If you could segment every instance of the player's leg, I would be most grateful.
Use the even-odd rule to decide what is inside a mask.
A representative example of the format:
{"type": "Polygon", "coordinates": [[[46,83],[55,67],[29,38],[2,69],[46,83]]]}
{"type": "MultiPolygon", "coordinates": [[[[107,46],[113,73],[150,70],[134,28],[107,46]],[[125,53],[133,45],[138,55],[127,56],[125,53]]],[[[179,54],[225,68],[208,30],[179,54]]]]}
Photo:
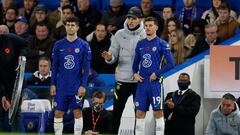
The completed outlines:
{"type": "Polygon", "coordinates": [[[125,107],[126,101],[127,103],[128,98],[131,94],[131,92],[133,88],[131,87],[131,83],[127,83],[117,82],[116,86],[115,87],[114,95],[113,112],[113,133],[118,133],[119,125],[120,127],[120,122],[123,111],[125,107]]]}
{"type": "Polygon", "coordinates": [[[157,135],[164,135],[165,124],[163,111],[164,105],[163,91],[162,91],[160,86],[162,85],[156,81],[154,82],[152,82],[151,85],[152,88],[151,93],[152,96],[151,101],[152,107],[154,111],[154,115],[156,123],[156,131],[155,131],[157,135]]]}
{"type": "Polygon", "coordinates": [[[74,118],[74,123],[75,121],[74,125],[74,135],[81,135],[82,134],[83,124],[82,111],[80,109],[76,109],[74,110],[73,111],[75,120],[74,118]]]}
{"type": "Polygon", "coordinates": [[[145,119],[146,111],[148,111],[149,105],[149,101],[147,97],[147,85],[142,84],[138,84],[136,92],[135,104],[136,106],[136,121],[135,134],[138,135],[144,135],[145,133],[145,119]]]}
{"type": "Polygon", "coordinates": [[[82,134],[83,126],[82,110],[83,108],[84,99],[83,97],[73,96],[68,98],[70,101],[69,109],[72,109],[74,114],[74,135],[80,135],[82,134]]]}
{"type": "Polygon", "coordinates": [[[54,99],[54,107],[55,111],[54,115],[55,113],[54,120],[54,125],[55,135],[62,135],[63,129],[63,118],[64,112],[66,108],[67,104],[66,105],[64,101],[63,103],[64,99],[64,96],[58,96],[61,94],[57,95],[56,95],[54,99]]]}
{"type": "Polygon", "coordinates": [[[63,118],[64,112],[59,110],[55,110],[54,125],[55,135],[62,135],[63,129],[63,118]]]}

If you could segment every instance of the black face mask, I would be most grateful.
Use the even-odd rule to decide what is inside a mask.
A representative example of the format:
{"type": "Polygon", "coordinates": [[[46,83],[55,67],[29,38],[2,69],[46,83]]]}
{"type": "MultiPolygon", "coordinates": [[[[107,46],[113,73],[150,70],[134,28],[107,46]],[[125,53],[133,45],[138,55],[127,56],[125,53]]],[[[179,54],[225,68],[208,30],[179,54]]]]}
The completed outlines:
{"type": "Polygon", "coordinates": [[[103,105],[98,104],[94,104],[93,108],[95,112],[99,112],[103,110],[103,105]]]}
{"type": "Polygon", "coordinates": [[[178,86],[180,90],[184,90],[188,89],[188,88],[190,84],[189,82],[178,82],[178,86]]]}

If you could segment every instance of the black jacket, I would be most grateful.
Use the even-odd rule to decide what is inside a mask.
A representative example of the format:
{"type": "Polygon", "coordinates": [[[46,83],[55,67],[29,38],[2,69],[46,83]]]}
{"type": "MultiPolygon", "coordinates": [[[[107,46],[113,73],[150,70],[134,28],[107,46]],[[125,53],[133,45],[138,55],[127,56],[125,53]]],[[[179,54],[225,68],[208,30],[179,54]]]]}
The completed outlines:
{"type": "MultiPolygon", "coordinates": [[[[188,58],[191,58],[209,49],[210,47],[208,43],[206,41],[206,37],[200,37],[195,44],[195,45],[192,50],[193,51],[189,54],[190,55],[186,57],[188,58]]],[[[218,45],[220,43],[219,39],[217,39],[215,45],[218,45]]]]}
{"type": "MultiPolygon", "coordinates": [[[[94,120],[95,122],[97,118],[100,113],[100,116],[96,124],[95,131],[101,133],[99,134],[106,133],[110,133],[111,129],[112,121],[111,123],[112,119],[111,121],[112,116],[111,113],[104,109],[101,113],[93,111],[94,113],[94,120]]],[[[83,111],[83,131],[93,130],[92,114],[92,110],[93,110],[90,106],[89,108],[85,108],[83,111]]]]}
{"type": "MultiPolygon", "coordinates": [[[[175,104],[175,105],[174,109],[169,109],[166,105],[164,110],[165,124],[165,135],[194,135],[195,129],[194,130],[195,122],[195,118],[198,112],[199,112],[201,100],[200,96],[192,90],[190,89],[188,89],[179,100],[178,104],[175,104]],[[172,115],[171,119],[169,119],[170,115],[172,115]]],[[[172,98],[173,102],[176,97],[177,97],[178,91],[174,91],[176,92],[171,92],[167,94],[166,100],[172,98]]]]}
{"type": "Polygon", "coordinates": [[[5,96],[7,96],[7,98],[11,99],[12,94],[12,90],[13,88],[16,75],[16,74],[15,70],[18,64],[18,57],[21,56],[26,56],[29,52],[28,44],[27,41],[13,34],[3,34],[1,35],[0,36],[0,94],[1,92],[0,97],[5,96]]]}
{"type": "Polygon", "coordinates": [[[53,45],[55,41],[55,39],[54,39],[50,36],[49,35],[46,39],[42,40],[37,39],[36,35],[35,37],[34,35],[30,40],[31,45],[30,46],[31,52],[29,54],[28,59],[26,64],[26,68],[25,71],[30,72],[36,72],[34,71],[38,70],[38,62],[40,57],[45,56],[49,58],[51,58],[52,51],[53,45]],[[42,55],[39,55],[39,51],[43,51],[46,53],[42,55]]]}
{"type": "Polygon", "coordinates": [[[92,54],[91,67],[92,68],[98,73],[114,73],[117,65],[115,64],[111,64],[111,65],[106,63],[104,59],[101,55],[103,51],[108,51],[109,48],[111,44],[111,36],[109,33],[103,40],[98,42],[96,38],[95,34],[93,34],[93,38],[89,43],[91,50],[92,54]]]}
{"type": "Polygon", "coordinates": [[[101,14],[94,8],[90,6],[89,6],[88,10],[84,12],[82,12],[77,9],[75,13],[75,16],[78,17],[80,22],[79,23],[80,30],[83,38],[84,40],[88,34],[89,35],[92,32],[94,31],[96,24],[100,21],[101,17],[101,14]]]}

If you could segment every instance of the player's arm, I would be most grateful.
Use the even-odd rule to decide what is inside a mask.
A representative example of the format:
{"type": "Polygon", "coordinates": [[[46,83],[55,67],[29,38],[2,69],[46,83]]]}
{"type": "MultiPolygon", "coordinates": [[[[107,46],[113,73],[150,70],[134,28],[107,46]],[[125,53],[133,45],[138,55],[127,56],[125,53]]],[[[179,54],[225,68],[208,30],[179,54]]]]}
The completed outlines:
{"type": "Polygon", "coordinates": [[[137,74],[139,70],[140,56],[139,49],[139,45],[140,45],[138,41],[136,48],[135,49],[135,54],[132,68],[134,75],[136,72],[137,74]]]}
{"type": "Polygon", "coordinates": [[[91,55],[91,51],[89,46],[86,42],[86,45],[85,50],[83,56],[84,56],[83,61],[84,59],[83,64],[83,76],[81,86],[85,88],[87,85],[88,78],[90,69],[91,55]]]}
{"type": "Polygon", "coordinates": [[[59,71],[59,58],[57,44],[55,44],[53,49],[52,58],[52,63],[51,70],[52,74],[51,79],[51,87],[50,92],[51,96],[54,96],[56,93],[57,75],[59,71]]]}
{"type": "Polygon", "coordinates": [[[138,42],[136,47],[135,50],[135,54],[132,68],[134,77],[134,80],[141,82],[143,81],[143,77],[140,76],[138,72],[139,70],[140,56],[141,58],[140,54],[140,50],[139,49],[140,43],[138,42]]]}
{"type": "Polygon", "coordinates": [[[173,56],[171,52],[171,50],[168,44],[167,43],[163,44],[164,46],[162,48],[162,55],[163,53],[162,58],[163,56],[166,63],[165,62],[163,66],[163,62],[162,64],[163,60],[161,63],[161,68],[155,72],[158,78],[160,78],[161,75],[174,67],[175,64],[173,56]]]}

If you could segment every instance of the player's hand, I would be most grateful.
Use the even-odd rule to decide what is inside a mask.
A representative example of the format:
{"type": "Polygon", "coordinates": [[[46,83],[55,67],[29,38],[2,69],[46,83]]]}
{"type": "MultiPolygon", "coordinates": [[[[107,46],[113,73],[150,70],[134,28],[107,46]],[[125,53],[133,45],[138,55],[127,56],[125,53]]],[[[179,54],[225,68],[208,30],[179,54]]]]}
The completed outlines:
{"type": "Polygon", "coordinates": [[[84,87],[80,86],[78,90],[78,96],[84,96],[86,91],[86,89],[84,87]]]}
{"type": "Polygon", "coordinates": [[[7,111],[11,106],[11,104],[9,100],[8,101],[4,95],[2,98],[2,106],[5,111],[7,111]]]}
{"type": "Polygon", "coordinates": [[[167,102],[165,102],[167,106],[169,109],[173,109],[175,105],[174,104],[172,100],[172,98],[169,99],[165,101],[167,102]]]}
{"type": "Polygon", "coordinates": [[[157,75],[154,73],[152,73],[150,77],[150,81],[155,81],[157,79],[157,75]]]}
{"type": "Polygon", "coordinates": [[[113,60],[112,59],[112,53],[111,52],[103,51],[102,53],[102,57],[107,61],[113,60]]]}
{"type": "Polygon", "coordinates": [[[139,82],[143,82],[144,78],[138,74],[135,73],[134,76],[134,80],[139,82]]]}
{"type": "Polygon", "coordinates": [[[55,96],[56,94],[56,86],[54,85],[53,84],[50,88],[50,94],[51,96],[55,96]]]}

